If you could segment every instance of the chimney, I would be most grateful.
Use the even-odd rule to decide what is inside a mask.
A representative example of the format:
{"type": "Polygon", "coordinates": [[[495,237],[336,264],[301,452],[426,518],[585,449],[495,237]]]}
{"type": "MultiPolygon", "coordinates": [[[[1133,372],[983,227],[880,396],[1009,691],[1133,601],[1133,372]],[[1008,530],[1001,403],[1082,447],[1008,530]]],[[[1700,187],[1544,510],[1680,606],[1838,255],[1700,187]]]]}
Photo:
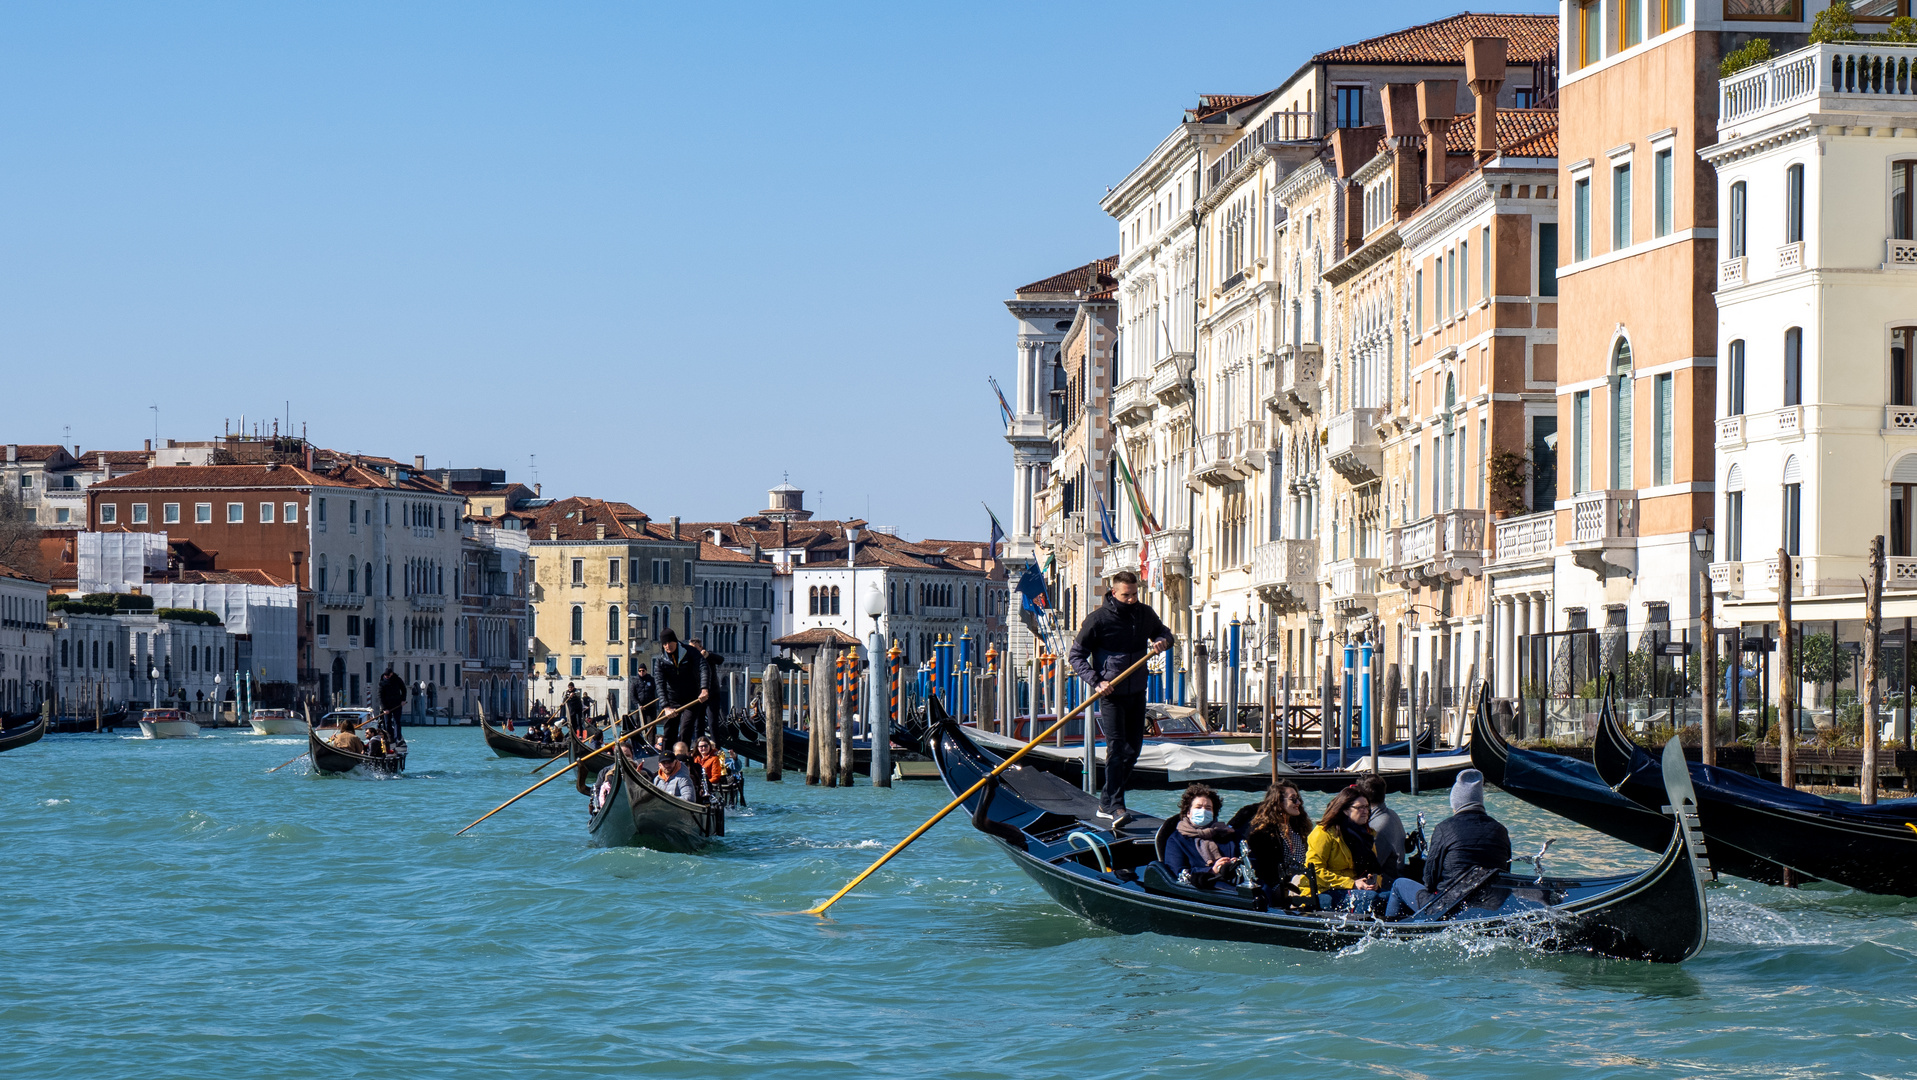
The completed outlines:
{"type": "Polygon", "coordinates": [[[1418,116],[1417,87],[1409,83],[1390,83],[1383,88],[1386,142],[1393,156],[1392,171],[1396,215],[1401,218],[1416,209],[1422,202],[1422,186],[1418,171],[1418,116]]]}
{"type": "Polygon", "coordinates": [[[669,519],[670,523],[670,534],[672,540],[680,540],[680,516],[674,515],[669,519]]]}
{"type": "Polygon", "coordinates": [[[1499,149],[1496,136],[1497,98],[1506,74],[1508,40],[1500,37],[1478,37],[1470,40],[1466,52],[1466,70],[1468,83],[1475,97],[1476,155],[1481,162],[1496,157],[1499,149]]]}
{"type": "Polygon", "coordinates": [[[96,451],[96,457],[99,470],[104,472],[108,469],[106,452],[102,451],[96,451]]]}
{"type": "MultiPolygon", "coordinates": [[[[1331,140],[1337,176],[1348,180],[1354,173],[1377,155],[1381,138],[1380,128],[1341,128],[1333,132],[1331,140]]],[[[1364,191],[1358,184],[1348,184],[1345,191],[1347,203],[1344,216],[1346,228],[1345,244],[1348,250],[1353,250],[1362,245],[1365,228],[1363,207],[1364,191]]]]}
{"type": "Polygon", "coordinates": [[[426,469],[426,459],[424,455],[415,455],[414,460],[414,470],[417,472],[424,472],[426,469]]]}
{"type": "Polygon", "coordinates": [[[752,561],[756,563],[763,561],[763,551],[759,542],[755,538],[751,549],[752,561]]]}
{"type": "Polygon", "coordinates": [[[535,498],[541,497],[541,484],[536,482],[534,486],[535,498]]]}
{"type": "Polygon", "coordinates": [[[17,461],[18,457],[18,444],[8,444],[7,447],[6,459],[8,463],[13,463],[17,461]]]}
{"type": "Polygon", "coordinates": [[[151,454],[153,448],[151,439],[144,440],[144,451],[149,454],[151,454]]]}
{"type": "Polygon", "coordinates": [[[552,541],[558,541],[558,528],[557,524],[549,525],[549,539],[552,541]]]}
{"type": "Polygon", "coordinates": [[[1426,79],[1417,84],[1418,116],[1425,133],[1425,184],[1427,197],[1434,195],[1448,182],[1446,133],[1456,114],[1457,84],[1455,80],[1426,79]]]}
{"type": "Polygon", "coordinates": [[[606,527],[604,523],[595,523],[595,539],[604,541],[606,533],[606,527]]]}

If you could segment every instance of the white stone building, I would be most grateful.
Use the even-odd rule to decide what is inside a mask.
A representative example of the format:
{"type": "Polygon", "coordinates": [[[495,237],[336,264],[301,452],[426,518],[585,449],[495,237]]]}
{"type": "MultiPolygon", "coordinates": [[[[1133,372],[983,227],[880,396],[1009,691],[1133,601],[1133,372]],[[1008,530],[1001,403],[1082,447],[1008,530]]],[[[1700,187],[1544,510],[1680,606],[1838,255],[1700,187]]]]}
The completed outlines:
{"type": "Polygon", "coordinates": [[[0,712],[22,712],[38,707],[47,694],[51,680],[52,634],[49,628],[47,607],[48,591],[46,583],[5,566],[0,566],[0,712]]]}

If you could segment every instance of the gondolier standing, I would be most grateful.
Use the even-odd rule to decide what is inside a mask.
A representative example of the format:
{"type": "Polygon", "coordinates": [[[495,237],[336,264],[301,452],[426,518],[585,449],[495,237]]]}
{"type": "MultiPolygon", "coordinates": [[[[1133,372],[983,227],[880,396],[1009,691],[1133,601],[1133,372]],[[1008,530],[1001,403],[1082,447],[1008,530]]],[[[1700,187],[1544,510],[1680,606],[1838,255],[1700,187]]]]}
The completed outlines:
{"type": "MultiPolygon", "coordinates": [[[[709,669],[702,654],[681,644],[675,632],[668,627],[660,636],[662,653],[654,664],[662,711],[695,703],[702,705],[711,698],[709,669]]],[[[687,709],[660,727],[661,747],[668,752],[680,740],[690,746],[695,738],[700,709],[695,707],[687,709]]]]}
{"type": "MultiPolygon", "coordinates": [[[[1150,607],[1138,601],[1138,578],[1131,570],[1117,573],[1103,604],[1084,621],[1068,653],[1069,663],[1084,683],[1096,693],[1143,656],[1167,651],[1174,642],[1170,631],[1150,607]]],[[[1099,726],[1107,742],[1104,780],[1097,817],[1117,827],[1130,817],[1124,802],[1125,788],[1141,750],[1145,724],[1146,678],[1141,671],[1123,681],[1098,703],[1099,726]]]]}

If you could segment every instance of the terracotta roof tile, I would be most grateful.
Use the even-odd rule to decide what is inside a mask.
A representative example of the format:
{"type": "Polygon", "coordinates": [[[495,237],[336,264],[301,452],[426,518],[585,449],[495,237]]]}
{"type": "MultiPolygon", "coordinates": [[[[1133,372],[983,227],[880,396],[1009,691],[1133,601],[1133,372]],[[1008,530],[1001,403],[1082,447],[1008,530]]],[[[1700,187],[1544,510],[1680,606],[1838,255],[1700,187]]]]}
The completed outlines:
{"type": "Polygon", "coordinates": [[[1363,40],[1317,54],[1314,63],[1462,64],[1466,44],[1474,37],[1505,37],[1509,42],[1507,57],[1508,63],[1530,65],[1558,53],[1558,20],[1556,14],[1503,14],[1467,12],[1363,40]]]}
{"type": "MultiPolygon", "coordinates": [[[[560,541],[581,541],[598,539],[598,525],[604,524],[607,539],[639,540],[671,540],[669,527],[653,524],[645,514],[628,504],[584,497],[568,497],[537,508],[528,508],[524,513],[533,523],[529,531],[533,543],[551,542],[551,529],[557,526],[560,541]]],[[[686,530],[682,525],[680,540],[685,543],[699,540],[698,533],[686,530]]]]}
{"type": "Polygon", "coordinates": [[[841,631],[830,628],[814,628],[795,633],[772,641],[772,645],[780,647],[812,647],[827,645],[846,647],[859,645],[858,641],[841,631]]]}
{"type": "Polygon", "coordinates": [[[1115,287],[1116,281],[1114,273],[1118,263],[1118,256],[1098,259],[1075,268],[1018,288],[1015,292],[1017,296],[1024,297],[1033,294],[1074,294],[1082,290],[1089,293],[1109,290],[1115,287]]]}
{"type": "Polygon", "coordinates": [[[29,574],[14,569],[4,564],[0,564],[0,577],[39,583],[40,579],[36,578],[29,574]]]}
{"type": "MultiPolygon", "coordinates": [[[[1497,116],[1496,143],[1502,153],[1528,157],[1555,156],[1558,115],[1556,109],[1534,108],[1530,109],[1499,109],[1497,116]],[[1512,148],[1522,146],[1525,152],[1516,154],[1512,148]],[[1547,144],[1550,150],[1545,153],[1536,152],[1547,144]]],[[[1447,152],[1455,154],[1474,153],[1476,142],[1475,114],[1462,114],[1448,128],[1446,134],[1447,152]]]]}
{"type": "Polygon", "coordinates": [[[16,450],[16,454],[18,462],[39,462],[48,460],[66,451],[63,446],[56,444],[18,444],[16,450]]]}
{"type": "Polygon", "coordinates": [[[147,469],[92,485],[91,491],[179,489],[252,488],[269,487],[337,486],[337,482],[324,475],[288,465],[272,467],[261,465],[209,465],[205,466],[164,466],[147,469]]]}
{"type": "Polygon", "coordinates": [[[1202,120],[1218,113],[1260,100],[1269,95],[1269,91],[1261,94],[1200,94],[1199,106],[1188,111],[1188,120],[1193,121],[1202,120]]]}

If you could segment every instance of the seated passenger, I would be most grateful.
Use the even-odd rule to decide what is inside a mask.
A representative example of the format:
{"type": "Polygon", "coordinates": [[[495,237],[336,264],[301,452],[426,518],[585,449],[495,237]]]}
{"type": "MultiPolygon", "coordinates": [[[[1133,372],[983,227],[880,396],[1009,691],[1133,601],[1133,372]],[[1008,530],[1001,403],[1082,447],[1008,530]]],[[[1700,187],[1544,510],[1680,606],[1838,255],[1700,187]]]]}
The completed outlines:
{"type": "Polygon", "coordinates": [[[1453,815],[1434,829],[1427,850],[1423,887],[1435,896],[1474,868],[1485,868],[1509,871],[1512,849],[1507,829],[1485,812],[1483,773],[1468,768],[1458,775],[1450,795],[1453,815]]]}
{"type": "Polygon", "coordinates": [[[1371,808],[1368,798],[1357,788],[1349,785],[1334,796],[1307,842],[1308,891],[1318,898],[1320,908],[1368,912],[1381,884],[1369,824],[1371,808]]]}
{"type": "Polygon", "coordinates": [[[1300,790],[1289,781],[1279,781],[1269,786],[1262,802],[1244,807],[1233,817],[1232,824],[1244,839],[1244,849],[1254,875],[1268,903],[1282,904],[1295,887],[1294,880],[1305,872],[1307,853],[1307,838],[1314,825],[1306,814],[1300,790]]]}
{"type": "Polygon", "coordinates": [[[1383,778],[1375,774],[1367,774],[1358,778],[1353,785],[1364,792],[1371,806],[1370,829],[1374,836],[1374,851],[1382,874],[1387,880],[1396,878],[1403,873],[1406,849],[1406,835],[1401,818],[1385,805],[1386,784],[1383,778]]]}
{"type": "Polygon", "coordinates": [[[356,732],[357,724],[355,720],[349,717],[342,717],[339,722],[339,730],[330,741],[332,746],[355,753],[364,754],[368,751],[365,743],[356,732]]]}
{"type": "Polygon", "coordinates": [[[654,778],[658,786],[668,794],[689,802],[696,801],[693,785],[680,759],[674,754],[669,753],[660,757],[654,778]]]}
{"type": "Polygon", "coordinates": [[[1236,869],[1238,848],[1235,831],[1217,820],[1220,803],[1218,794],[1206,784],[1193,783],[1183,792],[1173,831],[1167,838],[1164,861],[1170,873],[1182,883],[1200,887],[1212,887],[1236,869]]]}
{"type": "Polygon", "coordinates": [[[702,770],[708,784],[716,785],[722,782],[726,775],[727,769],[724,761],[719,754],[711,739],[701,735],[696,741],[693,763],[702,770]]]}

